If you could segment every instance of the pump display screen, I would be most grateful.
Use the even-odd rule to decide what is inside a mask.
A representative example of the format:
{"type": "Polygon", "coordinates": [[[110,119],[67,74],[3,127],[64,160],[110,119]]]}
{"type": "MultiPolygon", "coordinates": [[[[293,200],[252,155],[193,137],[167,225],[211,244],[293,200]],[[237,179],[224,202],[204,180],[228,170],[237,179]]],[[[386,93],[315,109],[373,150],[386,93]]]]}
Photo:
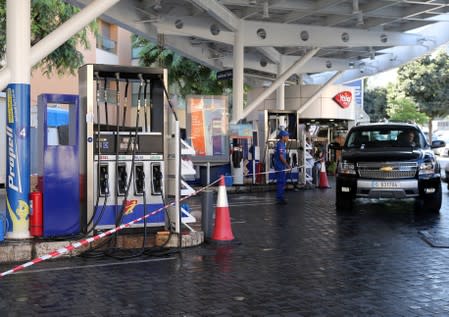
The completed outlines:
{"type": "Polygon", "coordinates": [[[110,150],[111,145],[109,140],[106,138],[100,138],[100,140],[96,143],[97,145],[97,147],[99,147],[101,151],[106,151],[110,150]]]}
{"type": "Polygon", "coordinates": [[[135,137],[133,136],[129,137],[123,137],[120,139],[119,148],[120,152],[126,151],[125,152],[130,150],[131,152],[134,148],[134,145],[136,145],[136,150],[138,151],[139,147],[138,144],[136,144],[135,137]]]}

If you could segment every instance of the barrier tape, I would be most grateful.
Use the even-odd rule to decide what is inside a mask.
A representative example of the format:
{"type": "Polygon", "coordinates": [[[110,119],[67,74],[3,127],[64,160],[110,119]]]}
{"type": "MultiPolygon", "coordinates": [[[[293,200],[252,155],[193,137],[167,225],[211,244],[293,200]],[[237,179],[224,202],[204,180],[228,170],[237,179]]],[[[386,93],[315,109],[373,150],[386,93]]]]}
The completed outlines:
{"type": "MultiPolygon", "coordinates": [[[[253,174],[254,173],[249,173],[243,176],[247,177],[255,175],[259,175],[274,174],[280,172],[280,171],[272,170],[270,171],[257,173],[253,174]]],[[[287,172],[291,171],[290,172],[295,168],[301,169],[302,168],[306,166],[304,165],[300,165],[302,166],[296,166],[289,169],[280,170],[282,171],[287,172]]]]}
{"type": "MultiPolygon", "coordinates": [[[[23,264],[17,266],[11,269],[0,274],[0,278],[1,278],[7,275],[15,273],[24,269],[31,266],[44,261],[55,258],[79,248],[83,246],[87,246],[91,243],[99,240],[123,229],[127,228],[136,223],[154,215],[162,211],[167,208],[175,205],[175,202],[171,202],[171,203],[159,208],[144,216],[138,218],[130,222],[126,223],[94,236],[70,244],[66,246],[53,251],[45,255],[36,258],[30,261],[23,264]]],[[[220,178],[219,178],[213,182],[189,195],[183,197],[179,200],[181,202],[205,190],[220,181],[220,178]]]]}
{"type": "MultiPolygon", "coordinates": [[[[130,222],[126,223],[94,236],[70,244],[66,246],[53,251],[45,255],[36,258],[30,261],[23,264],[17,266],[11,269],[0,274],[0,278],[1,278],[7,275],[15,273],[24,269],[31,266],[47,260],[55,258],[79,248],[83,246],[87,246],[91,243],[99,240],[123,229],[127,228],[136,223],[154,215],[162,211],[167,208],[175,205],[175,202],[171,202],[171,203],[159,208],[144,216],[138,218],[130,222]]],[[[186,196],[182,197],[179,201],[181,202],[204,191],[205,190],[220,181],[221,177],[209,184],[186,196]]],[[[269,172],[261,172],[256,174],[262,174],[273,173],[273,170],[269,172]]],[[[282,171],[289,171],[292,169],[286,169],[282,171]]],[[[280,172],[279,171],[275,171],[274,173],[280,172]]]]}

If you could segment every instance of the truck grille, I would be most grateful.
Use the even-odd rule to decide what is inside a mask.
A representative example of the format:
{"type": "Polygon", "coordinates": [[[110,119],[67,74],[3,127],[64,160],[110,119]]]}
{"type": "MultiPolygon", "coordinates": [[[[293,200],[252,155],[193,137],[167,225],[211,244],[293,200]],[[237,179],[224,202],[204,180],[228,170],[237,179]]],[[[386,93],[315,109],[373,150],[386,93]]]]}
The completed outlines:
{"type": "Polygon", "coordinates": [[[412,178],[416,176],[418,166],[417,163],[411,162],[385,162],[381,163],[377,162],[370,162],[368,163],[359,163],[357,164],[359,176],[363,178],[380,179],[391,179],[412,178]]]}

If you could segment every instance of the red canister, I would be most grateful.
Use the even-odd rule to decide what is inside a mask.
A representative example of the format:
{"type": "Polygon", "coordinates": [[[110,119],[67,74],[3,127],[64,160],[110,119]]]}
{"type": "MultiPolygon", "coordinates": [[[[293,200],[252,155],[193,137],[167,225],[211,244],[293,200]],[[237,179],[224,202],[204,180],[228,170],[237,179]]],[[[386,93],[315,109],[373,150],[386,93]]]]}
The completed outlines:
{"type": "Polygon", "coordinates": [[[42,205],[43,207],[42,200],[42,192],[31,192],[29,195],[31,214],[30,213],[29,228],[31,236],[41,237],[43,234],[43,214],[42,205]]]}

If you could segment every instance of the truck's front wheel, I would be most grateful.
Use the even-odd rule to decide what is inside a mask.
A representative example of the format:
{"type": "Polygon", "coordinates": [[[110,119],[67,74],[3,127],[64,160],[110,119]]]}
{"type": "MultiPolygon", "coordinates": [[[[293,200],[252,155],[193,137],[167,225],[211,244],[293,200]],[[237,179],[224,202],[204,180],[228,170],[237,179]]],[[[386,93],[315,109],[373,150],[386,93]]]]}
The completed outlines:
{"type": "Polygon", "coordinates": [[[434,213],[438,213],[441,207],[442,203],[442,191],[441,184],[442,183],[438,184],[436,188],[436,192],[432,194],[425,194],[421,197],[422,207],[423,210],[434,213]]]}

